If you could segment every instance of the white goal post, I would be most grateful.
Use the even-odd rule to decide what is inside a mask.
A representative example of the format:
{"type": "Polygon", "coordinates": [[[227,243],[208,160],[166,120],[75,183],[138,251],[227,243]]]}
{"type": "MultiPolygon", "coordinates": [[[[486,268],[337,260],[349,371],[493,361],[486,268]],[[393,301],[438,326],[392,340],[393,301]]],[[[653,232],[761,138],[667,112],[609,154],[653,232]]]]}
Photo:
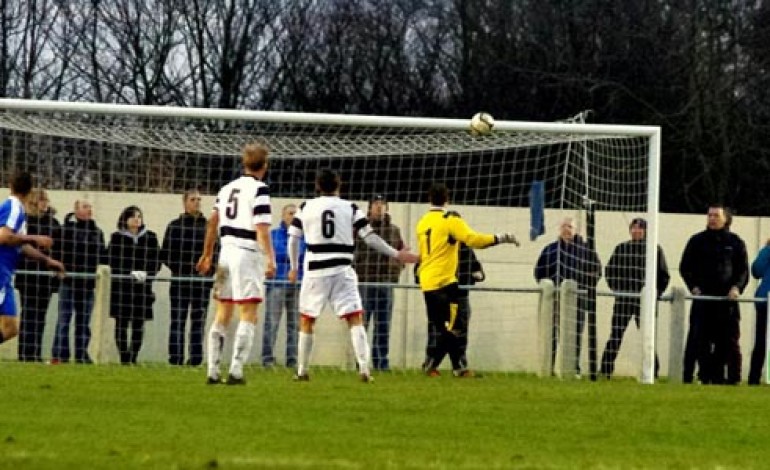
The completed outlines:
{"type": "MultiPolygon", "coordinates": [[[[519,252],[495,247],[481,257],[492,266],[488,282],[479,288],[502,289],[511,297],[538,288],[532,277],[532,265],[543,246],[555,238],[553,223],[560,213],[574,215],[583,231],[586,202],[602,215],[597,230],[602,260],[605,264],[612,246],[627,236],[625,223],[638,216],[647,219],[646,286],[655,286],[657,261],[655,255],[658,242],[658,205],[660,154],[660,127],[648,126],[527,122],[496,120],[492,134],[478,137],[469,133],[469,119],[449,119],[166,107],[0,99],[0,175],[5,183],[13,171],[24,170],[33,173],[37,183],[58,196],[62,218],[74,199],[85,196],[93,199],[97,221],[108,241],[123,201],[141,206],[148,225],[161,239],[168,216],[180,210],[157,205],[195,185],[208,198],[238,171],[238,158],[244,142],[262,140],[271,148],[271,169],[268,176],[272,198],[283,203],[313,197],[313,178],[318,168],[333,167],[343,175],[343,197],[365,203],[375,194],[385,194],[407,243],[414,246],[414,225],[426,208],[425,192],[432,181],[444,181],[450,189],[451,203],[475,229],[484,232],[512,230],[525,239],[530,215],[529,191],[536,180],[544,186],[543,209],[549,219],[545,237],[527,243],[519,252]],[[105,193],[120,195],[116,202],[100,195],[105,193]]],[[[405,367],[418,367],[424,344],[424,310],[409,273],[402,274],[399,306],[395,307],[390,353],[405,367]]],[[[654,383],[656,289],[643,290],[641,323],[642,347],[639,376],[642,383],[654,383]]],[[[478,363],[496,357],[486,368],[496,369],[511,356],[479,341],[470,347],[480,349],[478,363]]],[[[539,361],[525,357],[501,370],[537,370],[539,361]]],[[[161,348],[151,354],[146,347],[143,354],[152,361],[165,362],[161,348]]],[[[474,321],[489,322],[490,331],[502,315],[485,320],[481,312],[474,321]]],[[[165,299],[157,299],[155,323],[166,315],[157,311],[165,299]]],[[[160,282],[173,277],[164,269],[156,277],[160,282]]],[[[532,316],[537,317],[537,301],[531,301],[532,316]]],[[[155,284],[156,295],[163,296],[166,289],[155,284]]],[[[274,207],[274,223],[278,223],[280,207],[274,207]]],[[[533,327],[531,322],[509,328],[533,327]]]]}

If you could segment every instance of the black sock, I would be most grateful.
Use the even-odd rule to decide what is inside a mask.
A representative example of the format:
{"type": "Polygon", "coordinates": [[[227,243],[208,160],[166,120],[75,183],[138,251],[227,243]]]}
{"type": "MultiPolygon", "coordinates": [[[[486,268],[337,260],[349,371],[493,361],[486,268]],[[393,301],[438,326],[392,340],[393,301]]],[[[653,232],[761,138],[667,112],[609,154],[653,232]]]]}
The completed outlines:
{"type": "Polygon", "coordinates": [[[0,343],[1,345],[4,341],[4,337],[2,331],[0,331],[0,343]]]}

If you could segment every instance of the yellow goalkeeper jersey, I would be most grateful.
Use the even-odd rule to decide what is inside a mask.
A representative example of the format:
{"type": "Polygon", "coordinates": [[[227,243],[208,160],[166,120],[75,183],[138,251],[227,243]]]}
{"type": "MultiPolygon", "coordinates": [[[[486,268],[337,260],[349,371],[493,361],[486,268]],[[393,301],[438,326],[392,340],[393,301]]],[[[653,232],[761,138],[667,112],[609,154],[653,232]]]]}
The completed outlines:
{"type": "Polygon", "coordinates": [[[449,211],[444,208],[432,207],[429,212],[420,219],[417,226],[417,236],[421,258],[417,273],[422,291],[429,291],[436,290],[457,281],[456,274],[458,262],[459,241],[472,248],[485,248],[494,244],[496,238],[491,234],[484,234],[473,231],[457,212],[449,211]]]}

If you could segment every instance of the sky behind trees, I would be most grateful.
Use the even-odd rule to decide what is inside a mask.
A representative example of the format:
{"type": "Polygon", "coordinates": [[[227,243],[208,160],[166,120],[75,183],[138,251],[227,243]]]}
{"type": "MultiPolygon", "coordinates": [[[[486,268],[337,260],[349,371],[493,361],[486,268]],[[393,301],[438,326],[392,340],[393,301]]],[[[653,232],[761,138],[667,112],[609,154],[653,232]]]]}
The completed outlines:
{"type": "Polygon", "coordinates": [[[490,111],[497,119],[555,121],[592,108],[594,122],[661,125],[663,134],[661,210],[671,212],[702,212],[709,201],[721,201],[736,208],[738,214],[763,215],[770,212],[770,192],[764,178],[770,166],[768,153],[770,8],[767,1],[587,0],[239,0],[0,0],[0,97],[206,107],[443,117],[468,117],[478,110],[490,111]]]}

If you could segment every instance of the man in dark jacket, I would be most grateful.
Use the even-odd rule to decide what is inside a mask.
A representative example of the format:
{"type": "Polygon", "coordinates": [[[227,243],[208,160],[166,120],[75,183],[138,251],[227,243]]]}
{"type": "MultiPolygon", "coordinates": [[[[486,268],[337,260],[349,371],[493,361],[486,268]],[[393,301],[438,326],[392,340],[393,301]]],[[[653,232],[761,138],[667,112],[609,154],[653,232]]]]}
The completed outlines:
{"type": "MultiPolygon", "coordinates": [[[[42,362],[42,344],[48,307],[53,294],[58,288],[59,279],[48,272],[44,262],[26,257],[20,258],[17,270],[28,273],[17,273],[14,279],[14,285],[19,292],[22,313],[18,341],[18,360],[23,361],[42,362]]],[[[54,217],[55,211],[50,207],[47,192],[39,187],[32,190],[26,205],[27,211],[27,235],[43,235],[51,237],[54,241],[54,246],[58,243],[60,228],[59,221],[54,217]]],[[[47,255],[51,255],[51,250],[40,248],[38,250],[47,255]]]]}
{"type": "MultiPolygon", "coordinates": [[[[393,258],[384,255],[368,246],[360,237],[356,242],[355,253],[355,270],[361,283],[372,283],[372,285],[361,285],[359,289],[365,312],[364,316],[365,326],[372,326],[372,365],[375,370],[389,370],[389,339],[393,302],[393,287],[388,285],[373,285],[374,283],[383,284],[397,283],[404,265],[393,258]]],[[[370,225],[376,234],[397,250],[404,248],[404,244],[399,227],[392,223],[387,212],[387,201],[383,195],[376,195],[370,201],[367,215],[370,225]]]]}
{"type": "Polygon", "coordinates": [[[54,247],[55,257],[63,263],[69,275],[62,280],[59,292],[59,313],[53,347],[51,363],[69,362],[70,356],[69,332],[71,319],[75,316],[75,360],[79,363],[92,363],[87,351],[91,336],[90,323],[94,299],[95,275],[98,265],[106,262],[106,253],[104,235],[93,220],[92,205],[89,201],[83,199],[75,201],[74,212],[66,215],[61,230],[60,244],[54,247]]]}
{"type": "MultiPolygon", "coordinates": [[[[534,277],[538,282],[543,279],[549,279],[558,287],[563,281],[568,279],[576,281],[581,292],[578,296],[576,328],[577,332],[576,351],[576,363],[575,367],[576,375],[580,375],[580,357],[583,328],[588,310],[593,305],[586,291],[590,288],[594,288],[601,276],[601,264],[597,254],[576,233],[576,229],[573,218],[567,217],[561,221],[559,231],[559,238],[554,242],[546,246],[542,251],[537,261],[534,271],[534,277]]],[[[559,323],[558,316],[558,306],[554,306],[554,323],[552,333],[552,352],[551,363],[553,368],[557,348],[559,323]]]]}
{"type": "Polygon", "coordinates": [[[686,346],[683,377],[685,383],[692,383],[696,356],[698,364],[700,381],[705,384],[740,383],[741,377],[742,357],[739,344],[740,334],[740,313],[738,303],[734,301],[742,293],[748,282],[748,258],[745,244],[740,237],[729,231],[730,214],[722,204],[711,204],[708,210],[706,230],[693,235],[687,243],[680,262],[680,272],[690,292],[696,296],[713,296],[722,297],[726,300],[694,300],[691,307],[690,324],[686,346]]]}
{"type": "Polygon", "coordinates": [[[203,359],[203,339],[212,283],[210,278],[200,276],[195,269],[195,265],[202,252],[207,220],[200,210],[201,196],[197,189],[185,191],[183,197],[184,213],[168,224],[163,239],[160,258],[162,262],[168,266],[174,278],[170,283],[169,291],[170,301],[170,318],[168,350],[169,354],[169,363],[173,365],[181,365],[185,363],[185,338],[186,324],[189,316],[190,325],[189,354],[187,364],[195,366],[200,365],[203,359]]]}
{"type": "MultiPolygon", "coordinates": [[[[627,294],[640,293],[645,282],[646,238],[647,221],[643,219],[637,218],[632,220],[629,229],[631,240],[618,244],[615,248],[605,270],[605,277],[609,286],[614,292],[627,294]]],[[[609,378],[614,371],[614,364],[626,329],[632,316],[638,328],[640,324],[640,298],[620,296],[615,298],[613,309],[611,332],[603,353],[601,363],[601,374],[609,378]]],[[[657,295],[660,296],[667,288],[670,278],[663,250],[658,245],[657,252],[657,295]]],[[[655,373],[657,377],[659,362],[656,354],[656,364],[655,373]]]]}

